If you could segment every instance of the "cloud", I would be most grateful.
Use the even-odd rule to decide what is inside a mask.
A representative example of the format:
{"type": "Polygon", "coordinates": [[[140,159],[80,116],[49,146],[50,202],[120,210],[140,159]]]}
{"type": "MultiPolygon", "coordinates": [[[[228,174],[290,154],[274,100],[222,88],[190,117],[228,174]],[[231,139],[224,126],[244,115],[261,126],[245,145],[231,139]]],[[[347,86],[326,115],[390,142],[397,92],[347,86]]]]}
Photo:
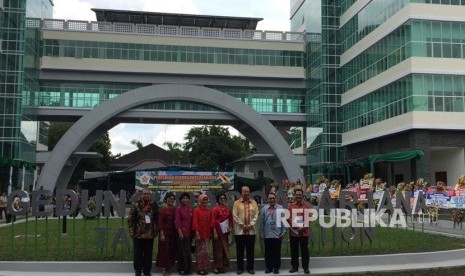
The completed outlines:
{"type": "Polygon", "coordinates": [[[141,10],[148,11],[156,12],[179,13],[196,14],[200,14],[201,12],[192,0],[173,0],[169,1],[161,0],[154,1],[144,1],[143,9],[141,10]]]}
{"type": "Polygon", "coordinates": [[[264,30],[287,31],[290,29],[289,18],[289,1],[277,0],[239,0],[229,1],[207,0],[133,0],[129,1],[123,0],[116,0],[112,1],[104,0],[54,0],[54,18],[59,19],[68,19],[75,20],[96,21],[95,14],[90,8],[142,11],[176,13],[199,14],[247,17],[255,17],[264,18],[259,23],[257,29],[264,30]]]}
{"type": "MultiPolygon", "coordinates": [[[[201,126],[199,125],[164,125],[158,124],[154,125],[140,124],[119,124],[111,129],[109,133],[112,146],[111,152],[115,155],[119,153],[123,155],[131,152],[137,150],[137,147],[131,144],[131,141],[135,139],[141,141],[144,146],[152,143],[160,147],[167,149],[167,148],[164,144],[165,142],[180,143],[181,145],[185,143],[184,137],[191,128],[201,126]]],[[[239,132],[232,127],[227,126],[231,135],[239,136],[239,132]]]]}
{"type": "Polygon", "coordinates": [[[91,8],[94,7],[92,4],[85,1],[75,0],[55,0],[53,10],[53,17],[56,19],[76,20],[91,21],[96,21],[95,13],[91,11],[91,8]]]}
{"type": "Polygon", "coordinates": [[[166,142],[184,144],[185,142],[184,138],[187,133],[192,127],[196,127],[198,125],[164,125],[162,130],[158,132],[155,136],[153,140],[153,143],[157,145],[166,149],[167,147],[163,145],[166,142]]]}
{"type": "Polygon", "coordinates": [[[131,144],[131,141],[135,139],[141,141],[144,146],[152,143],[154,132],[153,130],[154,126],[152,125],[138,124],[120,124],[116,126],[109,130],[109,134],[112,146],[111,151],[114,155],[120,153],[123,155],[131,152],[138,149],[137,147],[131,144]]]}

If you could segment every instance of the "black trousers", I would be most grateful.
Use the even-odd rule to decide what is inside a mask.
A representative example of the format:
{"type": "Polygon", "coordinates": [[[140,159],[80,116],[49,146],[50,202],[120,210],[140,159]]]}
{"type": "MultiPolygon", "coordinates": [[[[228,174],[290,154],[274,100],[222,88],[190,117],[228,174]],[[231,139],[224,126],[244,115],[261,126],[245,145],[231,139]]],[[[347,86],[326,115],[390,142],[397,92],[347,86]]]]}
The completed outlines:
{"type": "Polygon", "coordinates": [[[290,237],[291,262],[291,264],[292,268],[297,269],[299,268],[299,246],[302,260],[302,268],[304,269],[308,269],[309,267],[309,249],[308,245],[309,237],[290,237]]]}
{"type": "Polygon", "coordinates": [[[7,214],[7,207],[0,207],[0,219],[3,219],[3,215],[4,213],[6,219],[7,214]]]}
{"type": "Polygon", "coordinates": [[[134,259],[133,264],[135,272],[142,272],[146,274],[150,273],[152,265],[153,246],[154,240],[153,238],[151,239],[133,239],[134,243],[134,259]]]}
{"type": "Polygon", "coordinates": [[[269,270],[280,269],[281,261],[281,248],[282,240],[279,238],[266,238],[265,240],[264,238],[265,254],[265,261],[266,269],[269,270]]]}
{"type": "Polygon", "coordinates": [[[236,248],[237,260],[237,269],[240,270],[244,270],[244,249],[246,253],[247,262],[246,269],[249,270],[253,270],[254,268],[254,253],[255,239],[255,235],[235,235],[236,248]]]}

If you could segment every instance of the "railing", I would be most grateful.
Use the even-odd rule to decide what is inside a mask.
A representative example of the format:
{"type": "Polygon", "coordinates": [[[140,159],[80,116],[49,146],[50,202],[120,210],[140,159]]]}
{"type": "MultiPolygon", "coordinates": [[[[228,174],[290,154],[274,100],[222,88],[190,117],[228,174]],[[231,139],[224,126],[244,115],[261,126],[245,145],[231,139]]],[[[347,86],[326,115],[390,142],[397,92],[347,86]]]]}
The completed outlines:
{"type": "Polygon", "coordinates": [[[305,34],[298,32],[265,31],[255,30],[228,29],[184,26],[154,25],[144,24],[119,23],[101,22],[94,22],[70,20],[50,19],[39,20],[41,19],[28,18],[26,24],[27,27],[33,27],[51,30],[63,30],[93,32],[104,32],[130,34],[155,35],[189,37],[210,38],[233,39],[256,40],[276,41],[299,42],[304,42],[305,34]]]}

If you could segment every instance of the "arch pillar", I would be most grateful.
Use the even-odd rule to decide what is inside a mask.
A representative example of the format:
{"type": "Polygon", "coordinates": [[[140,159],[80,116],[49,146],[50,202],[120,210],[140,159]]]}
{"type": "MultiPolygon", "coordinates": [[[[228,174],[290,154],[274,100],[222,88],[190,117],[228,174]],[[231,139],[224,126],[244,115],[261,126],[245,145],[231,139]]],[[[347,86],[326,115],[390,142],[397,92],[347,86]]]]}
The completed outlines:
{"type": "Polygon", "coordinates": [[[44,166],[38,180],[38,185],[50,190],[65,188],[68,183],[63,181],[70,178],[72,170],[64,168],[66,163],[70,161],[73,151],[86,151],[97,138],[97,134],[109,130],[113,125],[110,120],[119,114],[135,107],[150,103],[176,100],[180,101],[195,102],[213,106],[236,117],[245,124],[252,128],[273,152],[280,161],[287,176],[290,181],[304,180],[302,172],[289,146],[285,140],[270,122],[260,114],[247,105],[220,91],[201,86],[174,84],[158,84],[134,89],[104,103],[87,113],[72,126],[58,142],[44,166]]]}

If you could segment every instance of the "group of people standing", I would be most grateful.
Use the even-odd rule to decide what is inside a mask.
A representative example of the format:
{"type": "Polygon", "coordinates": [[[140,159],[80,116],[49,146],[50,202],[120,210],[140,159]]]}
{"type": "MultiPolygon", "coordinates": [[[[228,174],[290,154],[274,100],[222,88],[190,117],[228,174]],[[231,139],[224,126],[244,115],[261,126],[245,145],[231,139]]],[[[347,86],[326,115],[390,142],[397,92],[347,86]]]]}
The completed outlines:
{"type": "MultiPolygon", "coordinates": [[[[197,274],[205,276],[212,267],[215,274],[225,273],[226,269],[230,267],[229,248],[229,234],[233,231],[236,244],[237,264],[237,275],[243,274],[244,269],[250,274],[255,274],[254,265],[254,251],[256,234],[260,233],[260,238],[264,239],[265,251],[266,273],[279,273],[281,261],[281,244],[287,230],[284,224],[278,225],[278,209],[283,209],[281,205],[276,204],[276,196],[273,191],[267,194],[268,203],[260,211],[256,202],[250,196],[250,189],[245,185],[241,190],[241,197],[235,201],[232,210],[228,209],[226,196],[223,192],[216,196],[216,206],[212,209],[208,208],[209,200],[208,195],[202,194],[198,197],[198,203],[196,209],[192,209],[190,196],[187,192],[180,195],[180,205],[175,208],[175,195],[169,191],[164,198],[164,207],[159,211],[156,203],[152,199],[151,191],[147,189],[143,190],[141,199],[132,205],[128,218],[128,228],[130,236],[134,239],[134,268],[136,276],[151,275],[153,244],[155,236],[159,236],[156,266],[161,269],[162,275],[167,276],[177,261],[177,269],[180,275],[187,275],[193,273],[192,253],[195,253],[197,274]],[[212,239],[213,255],[212,263],[208,248],[212,239]],[[244,268],[244,254],[247,261],[244,268]]],[[[291,256],[291,273],[298,271],[299,245],[302,259],[302,267],[305,273],[309,274],[309,256],[308,245],[309,231],[308,227],[291,228],[290,232],[291,256]]],[[[303,190],[295,190],[295,202],[288,208],[310,208],[303,200],[303,190]]]]}

